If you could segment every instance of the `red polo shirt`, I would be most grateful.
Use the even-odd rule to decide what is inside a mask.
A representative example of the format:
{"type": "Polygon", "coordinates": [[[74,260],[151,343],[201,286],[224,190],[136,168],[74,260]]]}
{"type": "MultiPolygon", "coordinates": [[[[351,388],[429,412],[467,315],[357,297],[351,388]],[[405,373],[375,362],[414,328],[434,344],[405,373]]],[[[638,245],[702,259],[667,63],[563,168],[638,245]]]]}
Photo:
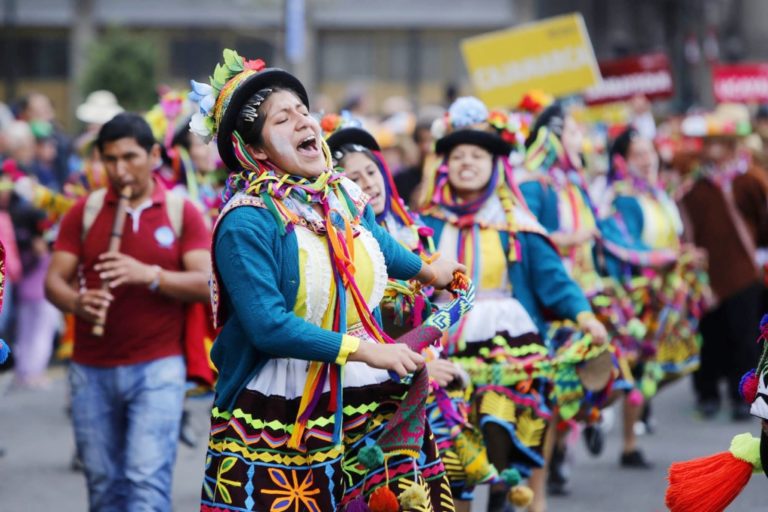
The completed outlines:
{"type": "MultiPolygon", "coordinates": [[[[140,363],[168,356],[182,354],[182,341],[184,318],[184,303],[151,291],[146,286],[124,285],[112,290],[114,298],[107,314],[104,337],[96,337],[91,334],[92,324],[76,318],[73,362],[89,365],[106,367],[140,363]]],[[[211,236],[201,214],[189,200],[184,202],[182,234],[177,240],[167,213],[165,187],[155,178],[155,188],[151,198],[126,216],[120,251],[142,262],[171,271],[182,271],[182,256],[189,251],[210,248],[211,236]]],[[[83,241],[82,236],[85,198],[81,199],[62,220],[55,250],[68,252],[78,256],[80,263],[79,274],[87,289],[101,288],[101,281],[94,267],[100,255],[106,251],[118,199],[117,194],[110,188],[106,195],[104,204],[83,241]]]]}

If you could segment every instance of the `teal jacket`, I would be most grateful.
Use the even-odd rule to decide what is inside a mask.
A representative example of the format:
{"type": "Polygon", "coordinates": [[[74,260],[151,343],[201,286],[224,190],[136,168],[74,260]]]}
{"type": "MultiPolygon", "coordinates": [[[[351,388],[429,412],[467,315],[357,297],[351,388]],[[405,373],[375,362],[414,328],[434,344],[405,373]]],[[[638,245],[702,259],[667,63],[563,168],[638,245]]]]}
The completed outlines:
{"type": "Polygon", "coordinates": [[[537,219],[542,226],[550,233],[555,232],[559,230],[559,211],[558,198],[557,194],[552,186],[545,186],[540,180],[533,180],[522,183],[519,187],[529,209],[537,219]]]}
{"type": "MultiPolygon", "coordinates": [[[[293,358],[314,361],[333,362],[337,359],[343,334],[323,329],[307,322],[293,313],[299,285],[299,257],[297,237],[293,230],[281,237],[275,219],[268,210],[252,206],[243,206],[231,210],[220,222],[216,230],[214,242],[214,262],[219,276],[220,304],[224,317],[223,327],[212,348],[211,357],[219,373],[216,389],[215,406],[231,411],[239,394],[270,358],[293,358]]],[[[418,273],[422,264],[421,259],[404,248],[376,223],[371,207],[366,207],[361,224],[373,234],[384,255],[389,275],[399,279],[410,279],[418,273]]]]}
{"type": "Polygon", "coordinates": [[[639,248],[647,248],[647,244],[643,241],[644,217],[643,211],[639,201],[634,197],[621,195],[615,197],[612,205],[615,212],[620,218],[627,237],[639,248]]]}
{"type": "MultiPolygon", "coordinates": [[[[620,257],[610,251],[607,247],[620,249],[624,251],[639,254],[646,253],[651,249],[642,241],[643,215],[639,203],[634,197],[620,196],[615,199],[613,207],[619,215],[597,220],[597,226],[604,244],[599,244],[594,247],[595,266],[601,274],[619,279],[630,277],[637,271],[636,267],[627,263],[620,257]]],[[[523,182],[520,186],[521,192],[530,210],[541,224],[551,233],[560,230],[558,197],[554,187],[544,184],[539,180],[523,182]]],[[[579,187],[586,204],[591,204],[586,192],[579,187]]]]}
{"type": "MultiPolygon", "coordinates": [[[[547,239],[539,234],[527,232],[518,232],[517,237],[522,253],[521,261],[508,264],[508,279],[512,286],[512,295],[522,304],[533,320],[543,337],[546,337],[548,317],[553,317],[575,320],[579,313],[591,311],[591,307],[580,288],[568,275],[557,252],[547,239]]],[[[446,221],[430,216],[422,216],[424,223],[434,230],[435,246],[439,243],[446,221]]],[[[498,232],[505,252],[509,250],[509,235],[505,232],[498,232]]],[[[456,259],[457,254],[445,255],[456,259]]]]}

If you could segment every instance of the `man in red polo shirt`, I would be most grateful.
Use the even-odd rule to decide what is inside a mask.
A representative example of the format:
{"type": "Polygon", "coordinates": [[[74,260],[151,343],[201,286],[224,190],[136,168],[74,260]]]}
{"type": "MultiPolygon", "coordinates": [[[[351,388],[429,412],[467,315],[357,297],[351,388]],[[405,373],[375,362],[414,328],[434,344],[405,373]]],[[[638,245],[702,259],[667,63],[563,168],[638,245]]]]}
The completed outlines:
{"type": "Polygon", "coordinates": [[[75,342],[70,373],[73,419],[78,453],[85,467],[91,510],[171,510],[171,472],[174,463],[184,395],[185,372],[182,349],[184,302],[207,300],[210,269],[210,234],[199,211],[189,202],[171,196],[151,172],[160,155],[149,125],[136,114],[119,114],[101,128],[96,142],[109,179],[109,188],[82,199],[63,219],[46,281],[46,295],[60,310],[76,314],[75,342]],[[120,189],[129,184],[132,188],[119,252],[107,252],[120,189]],[[104,336],[91,334],[96,320],[104,321],[104,336]],[[101,289],[102,281],[109,282],[109,292],[101,289]]]}

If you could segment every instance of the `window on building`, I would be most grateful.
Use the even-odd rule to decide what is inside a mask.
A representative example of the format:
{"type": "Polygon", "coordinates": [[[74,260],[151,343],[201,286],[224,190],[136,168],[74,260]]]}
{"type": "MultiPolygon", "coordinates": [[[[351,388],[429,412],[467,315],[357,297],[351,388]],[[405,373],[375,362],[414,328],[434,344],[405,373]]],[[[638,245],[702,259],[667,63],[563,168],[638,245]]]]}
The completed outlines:
{"type": "Polygon", "coordinates": [[[320,36],[319,53],[319,72],[321,81],[326,82],[357,80],[373,80],[376,76],[376,68],[377,64],[374,43],[369,35],[361,34],[324,34],[320,36]]]}
{"type": "Polygon", "coordinates": [[[417,48],[410,48],[411,40],[407,34],[403,33],[398,33],[384,36],[378,46],[384,54],[383,59],[379,61],[387,64],[378,69],[379,74],[378,79],[403,82],[408,81],[411,55],[417,48]]]}
{"type": "Polygon", "coordinates": [[[69,60],[67,38],[63,35],[50,35],[45,34],[36,36],[15,36],[12,43],[9,36],[0,38],[0,74],[5,75],[10,73],[12,68],[15,72],[15,76],[19,79],[51,79],[66,78],[69,66],[69,60]]]}
{"type": "Polygon", "coordinates": [[[427,31],[420,34],[419,57],[419,79],[424,82],[455,82],[466,78],[466,71],[460,49],[461,41],[469,34],[457,33],[436,33],[427,31]]]}
{"type": "Polygon", "coordinates": [[[186,79],[190,78],[207,83],[207,79],[212,71],[211,63],[220,62],[222,47],[218,38],[194,36],[195,37],[181,37],[172,39],[170,43],[170,72],[172,76],[186,79]]]}
{"type": "Polygon", "coordinates": [[[238,53],[248,59],[263,59],[268,66],[270,66],[275,62],[275,50],[273,45],[267,41],[262,39],[250,37],[237,37],[235,40],[235,44],[234,48],[237,49],[238,53]]]}

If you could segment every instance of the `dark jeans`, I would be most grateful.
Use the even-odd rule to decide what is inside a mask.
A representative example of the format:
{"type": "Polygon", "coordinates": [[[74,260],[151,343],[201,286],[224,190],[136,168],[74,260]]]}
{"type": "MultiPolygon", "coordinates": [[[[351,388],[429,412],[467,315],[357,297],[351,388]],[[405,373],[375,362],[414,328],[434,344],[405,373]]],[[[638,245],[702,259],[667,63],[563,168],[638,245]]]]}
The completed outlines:
{"type": "Polygon", "coordinates": [[[756,341],[760,333],[759,326],[763,305],[763,285],[756,283],[721,302],[718,307],[705,315],[701,320],[700,329],[703,339],[700,368],[694,374],[693,383],[698,400],[720,400],[718,385],[721,378],[725,378],[728,384],[728,394],[733,403],[741,402],[738,389],[740,380],[744,373],[758,364],[760,346],[756,341]]]}

